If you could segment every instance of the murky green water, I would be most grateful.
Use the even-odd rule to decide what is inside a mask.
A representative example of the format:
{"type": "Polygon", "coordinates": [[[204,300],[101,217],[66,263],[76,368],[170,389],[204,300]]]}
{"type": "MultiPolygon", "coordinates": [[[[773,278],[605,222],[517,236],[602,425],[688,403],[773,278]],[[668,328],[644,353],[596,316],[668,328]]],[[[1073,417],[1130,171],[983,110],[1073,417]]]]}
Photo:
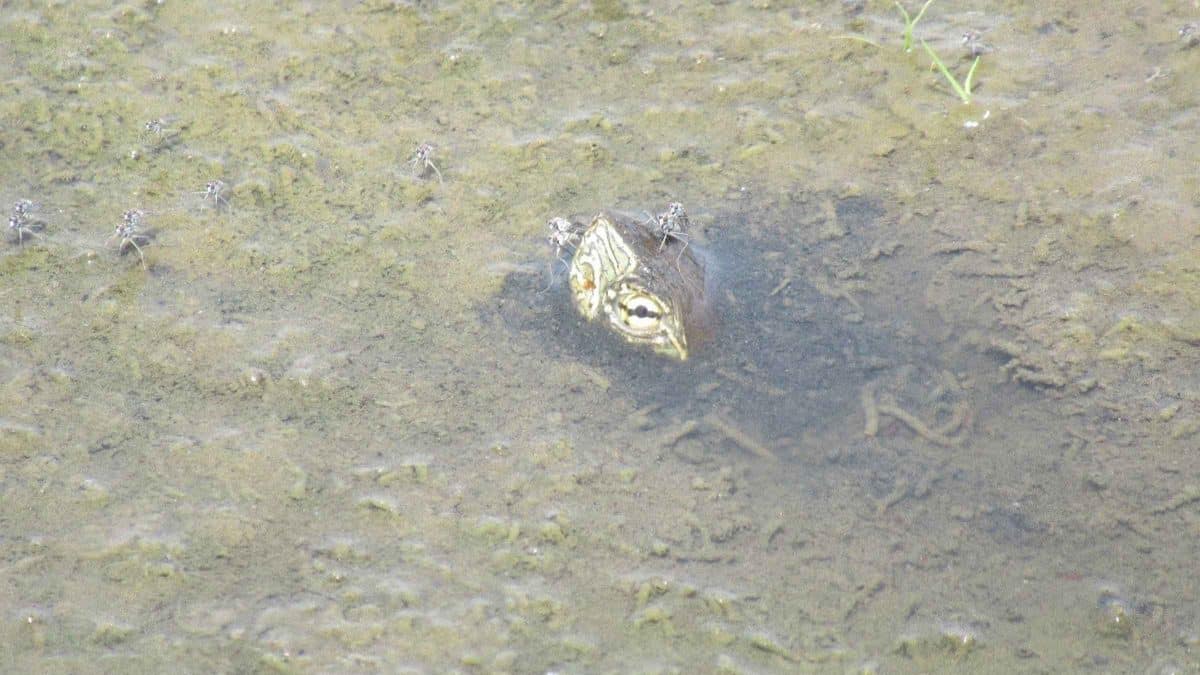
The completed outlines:
{"type": "Polygon", "coordinates": [[[0,198],[39,202],[37,213],[0,248],[0,662],[5,672],[726,672],[1200,672],[1200,378],[1200,205],[1197,201],[1198,3],[933,3],[916,29],[960,79],[971,65],[959,38],[976,29],[985,43],[971,105],[962,105],[921,48],[903,52],[900,14],[892,3],[560,3],[384,2],[237,4],[167,2],[3,4],[0,8],[0,198]],[[711,343],[683,365],[630,351],[575,318],[543,240],[548,217],[613,208],[657,210],[672,199],[686,203],[714,277],[721,322],[711,343]],[[141,252],[110,237],[128,209],[143,210],[141,252]],[[421,142],[433,143],[436,172],[408,165],[421,142]],[[217,179],[225,202],[201,194],[217,179]]]}

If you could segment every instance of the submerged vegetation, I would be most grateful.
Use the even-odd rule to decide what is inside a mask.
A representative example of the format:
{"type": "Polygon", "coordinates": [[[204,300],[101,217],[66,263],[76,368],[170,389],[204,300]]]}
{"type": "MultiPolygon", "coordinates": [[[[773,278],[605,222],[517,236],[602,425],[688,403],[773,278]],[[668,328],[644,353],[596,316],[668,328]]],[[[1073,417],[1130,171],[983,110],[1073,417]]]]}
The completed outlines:
{"type": "Polygon", "coordinates": [[[973,77],[982,56],[975,57],[961,85],[934,50],[922,39],[921,44],[935,65],[964,104],[970,104],[972,99],[972,87],[973,77]]]}
{"type": "Polygon", "coordinates": [[[933,0],[927,0],[918,12],[915,17],[911,16],[903,6],[898,2],[894,2],[904,18],[905,24],[903,35],[904,40],[903,45],[904,52],[911,52],[913,44],[913,32],[916,26],[933,0]]]}
{"type": "MultiPolygon", "coordinates": [[[[987,49],[976,43],[978,33],[970,32],[964,38],[964,44],[968,44],[974,59],[964,80],[960,83],[933,49],[925,40],[921,39],[920,43],[931,59],[933,64],[941,73],[964,104],[970,104],[972,97],[972,85],[974,74],[979,63],[981,50],[987,49]]],[[[921,20],[933,0],[926,0],[914,17],[910,14],[898,0],[894,3],[903,17],[905,24],[903,32],[903,50],[907,53],[912,52],[915,27],[921,20]]]]}

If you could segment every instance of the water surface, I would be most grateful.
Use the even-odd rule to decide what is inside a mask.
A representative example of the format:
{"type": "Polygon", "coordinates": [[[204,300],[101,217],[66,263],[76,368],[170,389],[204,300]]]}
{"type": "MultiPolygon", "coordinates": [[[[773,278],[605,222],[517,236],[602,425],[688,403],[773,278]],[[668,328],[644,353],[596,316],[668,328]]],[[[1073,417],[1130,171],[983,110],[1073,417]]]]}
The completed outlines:
{"type": "Polygon", "coordinates": [[[40,204],[33,238],[0,248],[0,659],[13,672],[1197,672],[1200,629],[1194,569],[1200,551],[1199,225],[1194,201],[1199,53],[1186,27],[1200,18],[1195,6],[1068,2],[1045,7],[983,0],[932,4],[916,30],[961,78],[970,64],[959,37],[976,29],[986,44],[971,105],[961,103],[919,49],[903,51],[900,13],[888,2],[810,3],[326,3],[7,3],[1,16],[0,167],[4,205],[25,197],[40,204]],[[675,199],[687,205],[711,270],[722,320],[713,340],[684,365],[633,352],[574,317],[543,240],[547,218],[611,208],[656,210],[675,199]],[[127,209],[142,209],[153,235],[139,256],[106,243],[127,209]],[[432,143],[440,175],[408,165],[422,142],[432,143]],[[199,195],[211,179],[225,182],[228,206],[199,195]]]}

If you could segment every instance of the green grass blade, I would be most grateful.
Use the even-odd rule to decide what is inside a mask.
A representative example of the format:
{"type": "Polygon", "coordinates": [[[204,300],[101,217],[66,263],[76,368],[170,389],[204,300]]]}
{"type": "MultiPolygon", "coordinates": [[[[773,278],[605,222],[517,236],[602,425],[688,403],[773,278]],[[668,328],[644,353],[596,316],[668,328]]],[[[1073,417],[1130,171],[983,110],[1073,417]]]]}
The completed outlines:
{"type": "Polygon", "coordinates": [[[911,52],[912,48],[913,34],[914,30],[933,0],[927,0],[922,6],[915,18],[911,17],[907,10],[902,6],[898,0],[895,0],[895,4],[903,16],[905,23],[905,28],[903,34],[903,47],[905,52],[911,52]]]}
{"type": "MultiPolygon", "coordinates": [[[[971,100],[971,96],[969,90],[964,90],[945,65],[928,44],[923,40],[920,41],[927,53],[956,93],[965,104],[969,104],[971,100]]],[[[968,86],[970,77],[968,75],[968,86]]],[[[978,62],[978,56],[975,61],[978,62]]],[[[975,69],[973,65],[972,72],[975,69]]]]}
{"type": "Polygon", "coordinates": [[[976,56],[969,70],[964,83],[968,97],[971,96],[973,77],[975,73],[981,57],[980,56],[976,56]]]}
{"type": "Polygon", "coordinates": [[[903,17],[905,22],[905,28],[903,32],[903,48],[905,52],[910,52],[912,47],[912,39],[913,23],[908,13],[898,0],[895,3],[903,17]]]}
{"type": "Polygon", "coordinates": [[[924,14],[926,10],[933,1],[934,0],[927,0],[924,4],[916,17],[912,22],[913,28],[920,21],[924,14]]]}

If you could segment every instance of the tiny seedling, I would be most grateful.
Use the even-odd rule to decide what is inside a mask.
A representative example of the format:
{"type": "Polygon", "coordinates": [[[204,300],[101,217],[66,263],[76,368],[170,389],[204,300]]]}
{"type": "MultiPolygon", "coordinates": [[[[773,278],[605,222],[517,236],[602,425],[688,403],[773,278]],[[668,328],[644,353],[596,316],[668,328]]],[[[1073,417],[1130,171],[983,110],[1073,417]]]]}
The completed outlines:
{"type": "Polygon", "coordinates": [[[975,57],[963,82],[960,84],[943,62],[925,41],[921,39],[921,44],[936,66],[964,104],[970,104],[972,96],[971,88],[974,74],[981,58],[979,55],[975,57]]]}
{"type": "Polygon", "coordinates": [[[434,171],[438,178],[440,183],[444,182],[440,171],[431,158],[435,149],[433,145],[426,142],[419,145],[409,163],[413,170],[413,175],[419,177],[424,176],[430,168],[434,171]]]}
{"type": "Polygon", "coordinates": [[[192,192],[193,195],[200,195],[202,202],[212,202],[214,210],[219,210],[222,205],[231,213],[233,211],[231,203],[224,195],[226,191],[226,184],[220,180],[212,180],[205,183],[205,191],[192,192]]]}
{"type": "Polygon", "coordinates": [[[649,221],[651,232],[657,237],[661,237],[659,249],[660,253],[667,244],[668,239],[674,239],[683,243],[685,250],[689,243],[686,231],[690,223],[687,214],[680,202],[670,202],[667,210],[649,221]]]}
{"type": "MultiPolygon", "coordinates": [[[[547,240],[555,249],[556,262],[562,265],[565,271],[569,274],[570,267],[563,254],[569,251],[573,252],[577,247],[582,237],[583,229],[582,227],[564,218],[556,217],[548,222],[549,235],[547,240]]],[[[551,263],[550,274],[550,280],[546,287],[539,293],[544,293],[552,287],[556,279],[557,264],[551,263]]]]}
{"type": "Polygon", "coordinates": [[[172,126],[173,118],[156,118],[146,121],[142,126],[142,138],[149,150],[157,151],[166,149],[176,144],[179,140],[179,131],[172,126]]]}
{"type": "Polygon", "coordinates": [[[145,260],[142,247],[149,244],[151,237],[141,232],[141,225],[146,213],[138,209],[129,209],[122,215],[122,223],[116,226],[114,234],[107,240],[106,245],[123,255],[130,246],[138,253],[141,264],[144,270],[148,269],[145,260]],[[111,245],[115,242],[116,246],[111,245]]]}
{"type": "Polygon", "coordinates": [[[27,199],[19,199],[13,205],[8,224],[9,229],[16,234],[18,245],[23,245],[23,241],[26,235],[35,236],[41,239],[41,235],[34,231],[35,227],[45,225],[32,214],[38,209],[38,204],[27,199]]]}
{"type": "Polygon", "coordinates": [[[911,52],[913,44],[913,32],[915,27],[922,17],[926,10],[933,0],[926,0],[915,17],[911,17],[905,8],[897,1],[895,3],[904,18],[905,24],[903,35],[904,40],[903,47],[905,52],[911,52]]]}

